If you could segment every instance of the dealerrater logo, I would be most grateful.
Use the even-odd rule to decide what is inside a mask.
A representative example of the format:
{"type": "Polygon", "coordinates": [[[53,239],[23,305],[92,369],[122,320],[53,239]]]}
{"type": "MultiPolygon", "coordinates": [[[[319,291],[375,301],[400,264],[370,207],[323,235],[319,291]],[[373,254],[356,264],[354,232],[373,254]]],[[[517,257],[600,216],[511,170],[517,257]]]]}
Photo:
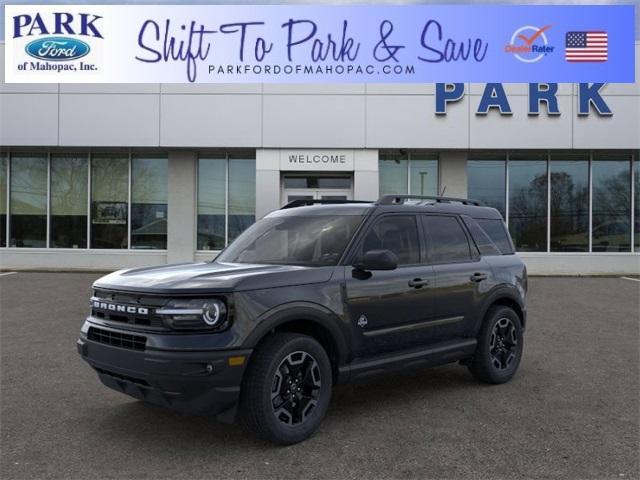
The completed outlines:
{"type": "Polygon", "coordinates": [[[99,22],[102,17],[97,15],[81,13],[56,12],[48,15],[38,13],[34,15],[17,15],[13,17],[13,39],[23,38],[28,42],[24,47],[24,52],[38,61],[26,61],[18,64],[18,70],[55,71],[97,71],[97,64],[85,61],[70,63],[88,56],[92,49],[89,43],[92,39],[104,39],[99,27],[99,22]],[[69,64],[60,64],[67,61],[69,64]],[[83,37],[86,41],[79,39],[83,37]]]}
{"type": "Polygon", "coordinates": [[[546,32],[552,27],[550,25],[539,27],[529,25],[518,28],[513,34],[509,42],[505,47],[505,52],[511,54],[520,61],[526,63],[532,63],[537,62],[554,51],[555,47],[550,45],[546,32]]]}

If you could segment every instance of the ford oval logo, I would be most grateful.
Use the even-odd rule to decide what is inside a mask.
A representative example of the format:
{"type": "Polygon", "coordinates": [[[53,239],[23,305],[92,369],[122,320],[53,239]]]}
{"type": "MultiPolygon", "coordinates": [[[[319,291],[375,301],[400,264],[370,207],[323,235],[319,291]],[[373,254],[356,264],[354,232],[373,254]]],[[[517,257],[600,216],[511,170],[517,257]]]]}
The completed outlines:
{"type": "Polygon", "coordinates": [[[68,61],[77,59],[85,56],[90,52],[90,48],[88,44],[82,41],[73,38],[57,37],[46,37],[30,42],[25,48],[26,53],[33,57],[41,60],[54,61],[68,61]]]}

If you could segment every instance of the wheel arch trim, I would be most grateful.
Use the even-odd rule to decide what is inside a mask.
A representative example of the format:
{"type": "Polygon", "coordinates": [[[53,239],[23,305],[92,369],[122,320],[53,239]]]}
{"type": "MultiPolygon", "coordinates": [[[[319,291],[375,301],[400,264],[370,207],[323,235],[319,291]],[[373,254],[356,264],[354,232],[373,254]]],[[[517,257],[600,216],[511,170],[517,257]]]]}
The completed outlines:
{"type": "Polygon", "coordinates": [[[255,321],[255,327],[243,344],[243,348],[254,348],[272,331],[287,324],[297,322],[308,322],[322,329],[328,333],[335,347],[338,366],[347,363],[348,359],[349,345],[348,339],[340,325],[341,320],[336,314],[323,305],[309,302],[293,302],[280,305],[269,310],[258,317],[255,321]]]}

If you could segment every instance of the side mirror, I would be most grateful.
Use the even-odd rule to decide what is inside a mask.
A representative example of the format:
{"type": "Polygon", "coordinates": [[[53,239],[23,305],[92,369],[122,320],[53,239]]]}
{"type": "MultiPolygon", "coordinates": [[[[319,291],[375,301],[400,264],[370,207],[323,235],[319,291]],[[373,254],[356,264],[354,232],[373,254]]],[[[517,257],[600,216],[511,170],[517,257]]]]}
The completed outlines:
{"type": "Polygon", "coordinates": [[[398,264],[398,259],[396,255],[389,250],[383,249],[378,250],[371,250],[364,253],[364,254],[353,266],[359,270],[367,271],[376,270],[393,270],[397,268],[398,264]]]}

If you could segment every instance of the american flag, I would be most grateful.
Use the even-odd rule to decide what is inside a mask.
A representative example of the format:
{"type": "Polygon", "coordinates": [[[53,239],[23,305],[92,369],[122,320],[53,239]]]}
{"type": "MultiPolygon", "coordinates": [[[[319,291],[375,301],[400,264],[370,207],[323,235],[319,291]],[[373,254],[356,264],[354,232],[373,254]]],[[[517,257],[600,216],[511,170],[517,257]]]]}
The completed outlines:
{"type": "Polygon", "coordinates": [[[602,62],[607,61],[608,55],[608,33],[601,31],[582,31],[578,32],[566,32],[566,38],[565,59],[569,62],[602,62]]]}

